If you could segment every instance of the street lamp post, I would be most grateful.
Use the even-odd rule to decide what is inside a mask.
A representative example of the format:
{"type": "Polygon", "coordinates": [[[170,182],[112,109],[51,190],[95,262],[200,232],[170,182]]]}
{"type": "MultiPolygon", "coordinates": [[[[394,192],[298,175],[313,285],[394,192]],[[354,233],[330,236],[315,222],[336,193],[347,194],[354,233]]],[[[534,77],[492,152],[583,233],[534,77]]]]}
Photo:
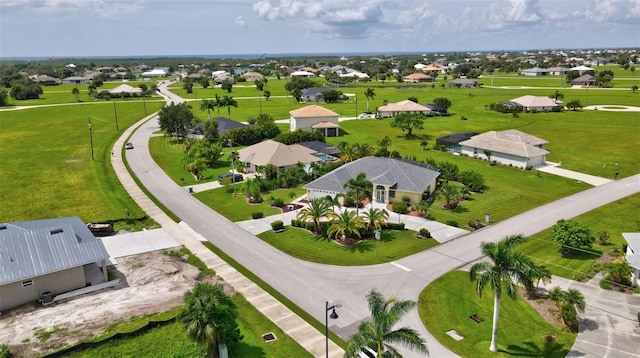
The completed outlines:
{"type": "Polygon", "coordinates": [[[327,301],[326,300],[325,307],[326,308],[325,315],[325,339],[326,357],[328,358],[329,356],[329,351],[328,344],[329,340],[328,335],[329,335],[328,324],[328,320],[329,318],[333,319],[337,319],[339,317],[334,309],[341,306],[335,305],[329,306],[329,302],[327,301]],[[332,312],[329,316],[329,313],[327,313],[331,310],[332,312]]]}
{"type": "Polygon", "coordinates": [[[113,102],[114,108],[114,112],[116,127],[116,131],[119,132],[118,118],[117,114],[116,103],[115,101],[113,102]]]}
{"type": "Polygon", "coordinates": [[[234,158],[232,144],[233,142],[230,138],[228,141],[230,149],[231,164],[232,172],[232,177],[233,195],[235,198],[236,194],[235,179],[235,175],[234,158]]]}
{"type": "Polygon", "coordinates": [[[92,126],[90,117],[88,117],[88,125],[90,138],[91,152],[92,162],[94,159],[94,150],[92,134],[92,126]]]}

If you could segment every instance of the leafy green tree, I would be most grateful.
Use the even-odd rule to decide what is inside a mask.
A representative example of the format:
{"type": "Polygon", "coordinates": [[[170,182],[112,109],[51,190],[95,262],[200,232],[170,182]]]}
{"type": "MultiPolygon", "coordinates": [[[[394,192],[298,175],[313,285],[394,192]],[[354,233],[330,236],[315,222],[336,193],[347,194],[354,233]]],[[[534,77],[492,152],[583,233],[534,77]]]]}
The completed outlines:
{"type": "Polygon", "coordinates": [[[384,157],[388,157],[390,153],[389,154],[389,149],[392,143],[392,139],[388,136],[386,136],[380,140],[377,144],[378,148],[375,154],[377,156],[384,157]]]}
{"type": "Polygon", "coordinates": [[[345,352],[344,358],[359,358],[363,347],[368,347],[377,352],[377,357],[401,357],[400,352],[391,344],[400,344],[418,352],[422,354],[428,354],[428,349],[425,340],[414,330],[408,327],[393,328],[399,323],[403,316],[416,306],[415,302],[407,300],[398,300],[392,297],[385,299],[382,294],[373,289],[367,295],[368,306],[371,313],[371,319],[361,323],[356,333],[349,338],[345,352]]]}
{"type": "Polygon", "coordinates": [[[380,229],[386,224],[389,217],[389,213],[384,209],[380,209],[371,207],[369,210],[365,211],[364,214],[365,228],[370,232],[374,229],[380,229]]]}
{"type": "Polygon", "coordinates": [[[274,118],[270,115],[266,113],[262,113],[264,114],[259,114],[257,118],[256,119],[256,124],[260,126],[261,125],[267,124],[270,123],[274,123],[274,118]]]}
{"type": "Polygon", "coordinates": [[[633,85],[631,88],[633,93],[636,93],[638,91],[639,87],[637,85],[633,85]]]}
{"type": "Polygon", "coordinates": [[[436,166],[440,174],[440,179],[445,181],[446,184],[450,181],[454,181],[458,178],[459,174],[459,170],[458,166],[454,163],[446,161],[441,161],[436,166]]]}
{"type": "Polygon", "coordinates": [[[410,113],[404,112],[399,114],[390,122],[391,128],[400,128],[403,132],[407,131],[406,137],[410,137],[413,136],[413,129],[423,129],[424,121],[426,117],[423,113],[410,113]]]}
{"type": "Polygon", "coordinates": [[[343,93],[340,91],[332,89],[324,92],[323,91],[322,96],[323,98],[326,103],[334,103],[339,101],[342,97],[343,93]]]}
{"type": "Polygon", "coordinates": [[[230,114],[230,108],[233,107],[238,107],[238,102],[231,97],[232,96],[228,96],[224,95],[222,99],[222,105],[223,107],[227,107],[228,113],[228,118],[231,119],[230,114]]]}
{"type": "Polygon", "coordinates": [[[439,190],[435,192],[435,197],[441,197],[444,199],[445,203],[444,207],[447,209],[452,209],[456,208],[461,195],[459,186],[455,184],[445,182],[441,186],[440,184],[439,190]]]}
{"type": "Polygon", "coordinates": [[[412,96],[407,99],[415,103],[418,103],[418,101],[417,97],[413,96],[412,96]]]}
{"type": "Polygon", "coordinates": [[[80,93],[79,89],[76,87],[75,86],[72,90],[72,94],[76,97],[76,101],[78,102],[80,101],[79,97],[80,93]]]}
{"type": "Polygon", "coordinates": [[[584,312],[586,305],[583,294],[579,291],[575,289],[569,289],[568,291],[564,291],[559,287],[557,286],[549,291],[549,298],[556,303],[558,310],[556,317],[560,318],[565,326],[570,330],[576,332],[578,327],[577,312],[584,312]]]}
{"type": "Polygon", "coordinates": [[[583,107],[581,103],[578,99],[573,99],[566,103],[566,107],[571,110],[577,111],[583,107]]]}
{"type": "Polygon", "coordinates": [[[193,83],[191,79],[185,79],[183,83],[183,89],[189,94],[193,93],[193,83]]]}
{"type": "Polygon", "coordinates": [[[444,109],[445,111],[445,113],[447,113],[452,104],[450,100],[444,97],[435,97],[433,101],[434,104],[444,109]]]}
{"type": "Polygon", "coordinates": [[[214,119],[210,119],[210,120],[203,121],[202,126],[202,133],[204,137],[204,140],[210,143],[212,143],[217,142],[219,137],[218,130],[218,121],[214,119]]]}
{"type": "Polygon", "coordinates": [[[255,80],[254,83],[256,87],[257,90],[262,91],[263,91],[264,85],[265,87],[265,82],[264,82],[260,80],[255,80]]]}
{"type": "Polygon", "coordinates": [[[233,92],[232,91],[233,85],[229,79],[226,79],[222,81],[221,86],[222,89],[227,91],[229,93],[233,92]]]}
{"type": "Polygon", "coordinates": [[[336,218],[332,220],[328,229],[327,234],[330,238],[343,238],[347,239],[353,236],[360,238],[361,237],[360,230],[366,228],[363,219],[354,212],[345,209],[341,214],[338,214],[336,218]]]}
{"type": "Polygon", "coordinates": [[[302,98],[302,90],[298,88],[294,88],[291,92],[292,96],[296,99],[297,102],[300,102],[302,98]]]}
{"type": "Polygon", "coordinates": [[[161,109],[159,113],[159,117],[158,121],[160,125],[160,129],[165,131],[167,136],[171,136],[172,133],[176,133],[177,137],[186,137],[187,128],[193,123],[194,118],[193,114],[186,104],[172,104],[174,103],[161,109]]]}
{"type": "Polygon", "coordinates": [[[633,269],[626,260],[622,259],[616,259],[610,263],[605,266],[605,272],[607,273],[608,279],[612,281],[620,284],[629,285],[631,284],[630,280],[631,278],[633,269]]]}
{"type": "Polygon", "coordinates": [[[204,89],[208,88],[210,85],[210,81],[209,77],[205,76],[200,76],[202,77],[198,78],[198,82],[202,87],[204,89]]]}
{"type": "Polygon", "coordinates": [[[329,201],[324,198],[316,198],[309,201],[308,205],[299,212],[296,217],[298,221],[299,220],[307,222],[312,222],[314,225],[314,232],[317,236],[320,232],[320,227],[321,221],[324,217],[328,220],[336,219],[337,215],[333,209],[333,203],[329,201]]]}
{"type": "Polygon", "coordinates": [[[476,281],[476,293],[480,298],[485,288],[488,287],[494,292],[494,310],[493,315],[492,338],[490,348],[491,352],[498,352],[498,325],[500,309],[500,302],[503,290],[513,299],[517,298],[518,283],[528,290],[532,290],[533,282],[530,273],[533,262],[521,253],[514,250],[514,247],[524,242],[525,238],[519,235],[515,236],[510,236],[496,243],[490,242],[483,242],[481,245],[481,251],[483,255],[488,257],[491,262],[480,262],[473,265],[470,270],[469,276],[472,281],[476,281]]]}
{"type": "Polygon", "coordinates": [[[228,295],[224,294],[223,286],[197,282],[194,287],[193,291],[189,291],[184,294],[184,298],[185,306],[179,315],[180,322],[184,325],[184,329],[188,336],[196,342],[208,345],[210,351],[214,350],[222,343],[232,343],[237,342],[243,339],[237,324],[237,314],[235,304],[228,295]]]}
{"type": "Polygon", "coordinates": [[[477,192],[483,192],[487,187],[485,183],[484,177],[480,174],[476,172],[472,171],[461,171],[458,177],[460,181],[467,187],[472,191],[477,192]]]}
{"type": "Polygon", "coordinates": [[[217,104],[214,100],[204,99],[203,99],[200,106],[200,111],[207,111],[209,121],[210,119],[211,121],[211,110],[216,109],[214,108],[218,105],[217,104]]]}
{"type": "Polygon", "coordinates": [[[10,96],[15,100],[39,99],[39,95],[43,94],[43,91],[40,85],[28,78],[22,78],[24,79],[14,80],[11,84],[10,96]]]}
{"type": "Polygon", "coordinates": [[[7,97],[8,99],[8,94],[6,90],[2,89],[4,90],[0,90],[0,106],[5,106],[8,104],[7,97]]]}
{"type": "Polygon", "coordinates": [[[364,93],[367,103],[367,113],[370,113],[370,100],[373,100],[375,97],[375,90],[368,87],[364,93]]]}
{"type": "Polygon", "coordinates": [[[551,236],[553,242],[561,246],[560,251],[563,255],[576,253],[579,249],[587,249],[591,248],[596,239],[590,228],[587,226],[571,220],[561,219],[553,226],[551,236]]]}
{"type": "Polygon", "coordinates": [[[263,93],[264,98],[265,96],[266,101],[268,101],[271,95],[271,92],[268,90],[264,90],[263,93]]]}

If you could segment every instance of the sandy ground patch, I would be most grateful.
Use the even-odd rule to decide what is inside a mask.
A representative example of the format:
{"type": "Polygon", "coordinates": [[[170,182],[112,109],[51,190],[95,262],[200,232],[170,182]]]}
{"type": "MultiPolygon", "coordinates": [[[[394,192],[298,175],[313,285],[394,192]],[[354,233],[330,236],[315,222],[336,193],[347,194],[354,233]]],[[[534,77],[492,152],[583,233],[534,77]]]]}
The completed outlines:
{"type": "Polygon", "coordinates": [[[70,344],[78,342],[90,336],[99,334],[109,325],[119,320],[151,313],[160,312],[182,305],[184,292],[192,288],[199,273],[198,269],[183,262],[179,258],[166,256],[161,252],[152,252],[119,259],[119,265],[110,268],[113,276],[122,278],[123,282],[118,286],[53,304],[45,307],[34,304],[19,307],[3,313],[0,317],[0,344],[7,344],[16,357],[29,357],[53,351],[70,344]],[[48,340],[41,340],[34,335],[39,330],[55,331],[48,340]]]}

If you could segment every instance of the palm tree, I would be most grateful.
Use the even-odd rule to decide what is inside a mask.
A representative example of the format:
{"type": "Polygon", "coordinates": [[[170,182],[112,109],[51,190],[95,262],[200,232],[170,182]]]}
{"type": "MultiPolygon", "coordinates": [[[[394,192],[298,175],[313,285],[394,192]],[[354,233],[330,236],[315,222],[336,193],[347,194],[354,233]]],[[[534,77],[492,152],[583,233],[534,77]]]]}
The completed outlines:
{"type": "Polygon", "coordinates": [[[361,158],[373,155],[374,153],[374,148],[369,145],[370,144],[364,143],[357,143],[353,145],[353,148],[358,158],[361,158]]]}
{"type": "Polygon", "coordinates": [[[423,216],[427,216],[428,212],[430,208],[430,204],[426,201],[423,200],[415,204],[414,203],[414,208],[418,213],[419,215],[423,216]]]}
{"type": "Polygon", "coordinates": [[[492,336],[490,351],[494,352],[498,352],[497,339],[500,301],[503,289],[514,300],[517,296],[518,283],[528,290],[532,289],[533,284],[530,272],[533,263],[525,256],[521,253],[513,250],[515,246],[524,242],[525,238],[519,234],[514,236],[509,236],[502,240],[496,243],[490,242],[483,242],[481,245],[481,251],[483,255],[488,257],[492,262],[480,262],[473,265],[470,270],[469,276],[472,281],[477,281],[476,286],[476,292],[480,297],[484,289],[488,286],[494,291],[494,304],[492,336]]]}
{"type": "Polygon", "coordinates": [[[557,90],[556,90],[554,94],[553,94],[548,97],[554,99],[555,102],[559,102],[557,101],[564,99],[564,95],[557,90]]]}
{"type": "Polygon", "coordinates": [[[371,200],[373,193],[373,186],[372,182],[366,179],[366,175],[363,171],[354,178],[347,180],[343,187],[349,191],[347,192],[355,192],[356,206],[356,214],[358,214],[358,209],[360,205],[363,200],[367,199],[371,200]]]}
{"type": "Polygon", "coordinates": [[[231,106],[238,108],[238,103],[237,101],[233,99],[233,97],[225,95],[222,99],[222,106],[227,107],[228,113],[228,118],[231,119],[230,116],[230,110],[231,106]]]}
{"type": "Polygon", "coordinates": [[[337,216],[333,209],[333,203],[329,201],[325,198],[317,198],[309,201],[308,206],[301,210],[297,215],[297,220],[301,220],[306,222],[310,221],[314,223],[314,230],[316,235],[320,233],[320,222],[322,218],[326,218],[330,220],[336,218],[337,216]]]}
{"type": "Polygon", "coordinates": [[[261,202],[262,200],[261,194],[258,181],[255,179],[248,178],[244,183],[242,191],[244,192],[246,197],[252,202],[261,202]]]}
{"type": "Polygon", "coordinates": [[[371,207],[369,210],[364,213],[364,218],[367,231],[371,232],[371,229],[380,229],[387,221],[389,216],[388,212],[384,209],[380,209],[371,207]]]}
{"type": "Polygon", "coordinates": [[[211,116],[210,112],[217,106],[217,103],[213,100],[203,99],[201,104],[200,109],[202,111],[207,111],[208,115],[208,119],[211,120],[211,116]]]}
{"type": "Polygon", "coordinates": [[[363,219],[354,212],[348,210],[344,210],[341,214],[337,215],[335,219],[332,221],[327,233],[330,238],[334,237],[337,238],[344,237],[345,239],[350,237],[354,235],[360,238],[360,229],[363,229],[365,226],[363,219]]]}
{"type": "Polygon", "coordinates": [[[435,192],[435,195],[442,197],[445,201],[445,209],[451,209],[455,208],[460,197],[460,191],[458,186],[454,184],[449,183],[445,183],[441,185],[439,190],[435,192]]]}
{"type": "Polygon", "coordinates": [[[355,149],[354,146],[349,145],[345,145],[342,149],[342,152],[340,156],[340,159],[345,162],[350,162],[356,159],[357,158],[357,154],[355,149]]]}
{"type": "Polygon", "coordinates": [[[575,331],[578,325],[577,316],[577,312],[584,312],[586,305],[584,298],[581,292],[575,289],[569,289],[568,291],[564,291],[559,287],[557,286],[549,291],[549,299],[553,300],[558,308],[557,317],[561,319],[564,325],[570,330],[575,331]]]}
{"type": "Polygon", "coordinates": [[[388,356],[401,357],[397,349],[391,345],[398,343],[424,354],[428,354],[428,349],[425,340],[414,330],[407,327],[403,327],[396,329],[393,327],[403,318],[401,317],[416,306],[415,302],[407,300],[398,300],[392,297],[385,300],[382,294],[373,289],[367,295],[368,306],[371,312],[371,320],[364,321],[360,325],[357,332],[348,340],[344,358],[358,358],[363,347],[368,347],[376,351],[378,357],[388,356]]]}
{"type": "MultiPolygon", "coordinates": [[[[532,281],[536,281],[536,287],[539,286],[540,282],[547,284],[551,282],[552,276],[550,270],[546,266],[533,264],[531,268],[531,272],[530,273],[532,281]]],[[[528,292],[528,293],[532,294],[535,290],[528,292]]]]}
{"type": "Polygon", "coordinates": [[[213,100],[215,103],[215,107],[217,107],[217,116],[220,117],[220,109],[223,105],[223,98],[219,97],[219,95],[217,94],[215,94],[215,99],[213,100]]]}
{"type": "Polygon", "coordinates": [[[378,150],[383,153],[384,153],[384,156],[388,156],[389,150],[390,145],[391,147],[392,142],[390,137],[389,136],[385,136],[384,138],[380,140],[377,144],[378,146],[378,150]]]}
{"type": "Polygon", "coordinates": [[[185,331],[190,338],[197,342],[209,345],[209,350],[212,351],[221,343],[227,343],[238,342],[243,338],[239,330],[236,319],[237,318],[236,307],[230,297],[226,295],[220,285],[212,285],[208,283],[196,283],[193,291],[189,291],[184,294],[184,298],[185,306],[179,315],[179,319],[183,323],[185,331]]]}
{"type": "Polygon", "coordinates": [[[76,87],[75,86],[72,90],[72,94],[76,97],[76,101],[79,102],[79,96],[80,92],[78,88],[76,87]]]}
{"type": "Polygon", "coordinates": [[[375,90],[371,89],[372,88],[367,88],[367,89],[364,93],[364,95],[367,101],[367,113],[370,113],[370,108],[369,103],[370,105],[369,99],[373,100],[375,96],[375,90]]]}

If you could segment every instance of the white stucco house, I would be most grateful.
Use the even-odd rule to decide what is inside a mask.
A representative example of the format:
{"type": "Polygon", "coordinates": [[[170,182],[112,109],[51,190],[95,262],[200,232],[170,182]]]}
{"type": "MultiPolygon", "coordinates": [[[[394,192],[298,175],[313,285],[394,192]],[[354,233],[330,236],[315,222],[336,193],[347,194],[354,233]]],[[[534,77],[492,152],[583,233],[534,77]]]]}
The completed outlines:
{"type": "Polygon", "coordinates": [[[90,83],[90,79],[85,77],[76,76],[72,76],[70,77],[64,78],[62,81],[63,84],[86,84],[90,83]]]}
{"type": "Polygon", "coordinates": [[[498,163],[524,169],[530,166],[533,167],[546,163],[546,155],[551,153],[544,148],[548,141],[514,129],[500,131],[492,131],[476,135],[459,143],[461,153],[473,157],[490,160],[494,160],[498,163]],[[490,153],[489,157],[486,153],[490,153]]]}
{"type": "Polygon", "coordinates": [[[293,131],[300,129],[307,131],[321,131],[327,137],[339,135],[339,115],[336,113],[324,107],[316,105],[310,105],[305,107],[291,111],[290,112],[290,130],[293,131]]]}
{"type": "Polygon", "coordinates": [[[632,268],[632,275],[631,282],[633,286],[637,286],[640,279],[640,232],[634,233],[622,233],[623,238],[627,241],[626,260],[632,268]]]}
{"type": "Polygon", "coordinates": [[[540,112],[551,112],[554,108],[561,107],[563,102],[544,96],[540,96],[527,95],[516,98],[509,100],[516,103],[524,108],[524,109],[529,111],[534,110],[540,112]]]}
{"type": "Polygon", "coordinates": [[[414,102],[409,100],[405,100],[396,103],[392,103],[385,105],[379,107],[377,111],[377,118],[391,118],[396,116],[400,113],[422,113],[426,115],[432,110],[427,107],[414,102]]]}
{"type": "Polygon", "coordinates": [[[141,76],[144,77],[163,77],[167,76],[167,71],[166,71],[162,69],[155,69],[141,73],[141,76]]]}
{"type": "Polygon", "coordinates": [[[239,161],[242,162],[245,172],[254,173],[259,172],[261,167],[271,164],[278,168],[278,170],[284,170],[296,166],[299,162],[303,165],[306,172],[309,172],[311,163],[322,161],[318,156],[313,155],[317,151],[300,145],[288,145],[271,140],[270,139],[239,150],[239,161]]]}

